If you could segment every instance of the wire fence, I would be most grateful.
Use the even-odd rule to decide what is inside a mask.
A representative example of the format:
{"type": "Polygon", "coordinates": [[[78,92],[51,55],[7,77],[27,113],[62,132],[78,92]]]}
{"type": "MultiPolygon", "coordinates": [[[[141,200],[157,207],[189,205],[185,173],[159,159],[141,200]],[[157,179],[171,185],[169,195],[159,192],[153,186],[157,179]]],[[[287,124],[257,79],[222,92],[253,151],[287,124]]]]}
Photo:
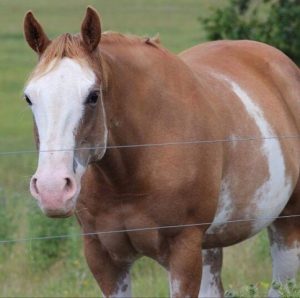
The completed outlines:
{"type": "MultiPolygon", "coordinates": [[[[166,229],[172,229],[176,228],[178,229],[195,227],[200,226],[209,226],[214,222],[200,222],[202,223],[185,224],[171,225],[148,227],[136,228],[115,230],[99,231],[92,232],[60,235],[51,235],[47,236],[33,237],[14,239],[0,240],[0,244],[7,244],[25,242],[30,242],[36,240],[46,240],[61,239],[65,239],[74,237],[91,236],[95,236],[111,234],[128,233],[139,232],[143,232],[166,229]]],[[[228,220],[217,224],[220,225],[231,224],[247,222],[252,222],[260,220],[270,220],[270,221],[279,219],[283,219],[296,218],[300,217],[300,214],[293,214],[295,215],[290,215],[274,217],[263,217],[244,219],[228,220]]]]}
{"type": "Polygon", "coordinates": [[[281,135],[261,137],[262,136],[231,137],[222,139],[210,140],[196,140],[174,141],[158,143],[134,144],[115,145],[83,147],[69,148],[58,149],[48,150],[29,150],[7,151],[0,151],[0,156],[15,155],[24,154],[41,153],[64,152],[71,152],[81,150],[106,149],[115,149],[138,148],[165,147],[169,146],[188,145],[206,144],[225,143],[245,142],[250,141],[261,141],[265,140],[286,139],[299,139],[300,135],[296,134],[297,135],[281,135]]]}
{"type": "MultiPolygon", "coordinates": [[[[105,149],[115,149],[138,148],[164,147],[168,146],[191,145],[225,143],[231,143],[253,141],[258,141],[282,139],[299,139],[300,135],[276,135],[272,136],[262,137],[257,136],[239,137],[231,137],[222,139],[210,140],[195,140],[179,141],[159,143],[136,144],[107,146],[82,147],[50,150],[46,150],[42,151],[34,150],[4,151],[0,152],[0,156],[17,155],[24,154],[58,152],[70,152],[78,150],[105,149]]],[[[5,244],[40,240],[63,239],[74,237],[92,236],[108,234],[127,233],[168,229],[188,228],[200,226],[209,226],[214,222],[201,222],[199,223],[171,225],[148,227],[143,227],[127,229],[115,230],[95,231],[84,233],[57,235],[47,235],[39,237],[31,237],[15,239],[0,239],[0,245],[5,244]]],[[[285,216],[269,217],[243,218],[232,220],[228,220],[217,224],[222,225],[246,222],[253,222],[259,220],[266,220],[273,221],[277,219],[281,219],[296,218],[300,217],[300,214],[294,214],[285,216]]]]}

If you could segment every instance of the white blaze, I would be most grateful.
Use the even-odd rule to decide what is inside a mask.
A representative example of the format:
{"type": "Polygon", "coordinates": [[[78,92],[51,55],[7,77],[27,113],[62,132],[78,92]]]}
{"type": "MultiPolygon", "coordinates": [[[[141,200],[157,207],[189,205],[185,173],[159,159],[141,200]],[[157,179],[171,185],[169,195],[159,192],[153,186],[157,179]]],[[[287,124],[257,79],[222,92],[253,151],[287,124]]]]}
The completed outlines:
{"type": "MultiPolygon", "coordinates": [[[[32,110],[38,130],[40,145],[39,165],[37,170],[50,171],[62,167],[67,167],[70,171],[73,166],[73,150],[75,146],[75,134],[83,115],[84,107],[84,103],[88,95],[90,90],[96,81],[96,77],[93,71],[85,65],[84,67],[75,60],[68,58],[64,58],[54,67],[43,75],[35,77],[30,81],[25,90],[26,96],[27,94],[32,102],[32,110]]],[[[80,167],[76,177],[77,182],[79,182],[84,169],[80,167]]]]}

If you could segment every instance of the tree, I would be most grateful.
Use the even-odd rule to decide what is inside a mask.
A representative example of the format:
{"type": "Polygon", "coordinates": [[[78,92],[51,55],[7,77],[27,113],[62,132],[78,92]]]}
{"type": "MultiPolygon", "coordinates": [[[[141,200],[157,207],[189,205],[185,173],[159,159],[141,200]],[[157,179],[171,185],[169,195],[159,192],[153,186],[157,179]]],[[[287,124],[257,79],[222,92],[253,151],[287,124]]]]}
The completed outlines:
{"type": "Polygon", "coordinates": [[[200,21],[203,25],[207,35],[208,40],[229,39],[249,39],[264,42],[274,46],[281,50],[300,66],[300,0],[262,0],[258,1],[248,0],[230,0],[228,5],[224,8],[216,8],[209,17],[201,18],[200,21]]]}

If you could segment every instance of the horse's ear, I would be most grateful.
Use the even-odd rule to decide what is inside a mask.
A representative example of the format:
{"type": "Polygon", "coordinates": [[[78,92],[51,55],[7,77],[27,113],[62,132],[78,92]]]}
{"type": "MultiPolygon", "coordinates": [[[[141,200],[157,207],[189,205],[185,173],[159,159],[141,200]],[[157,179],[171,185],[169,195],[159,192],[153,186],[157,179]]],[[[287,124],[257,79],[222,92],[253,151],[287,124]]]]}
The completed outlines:
{"type": "Polygon", "coordinates": [[[44,31],[42,27],[36,19],[31,11],[30,11],[26,13],[24,21],[24,33],[26,40],[31,48],[40,55],[42,54],[50,43],[50,41],[44,31]]]}
{"type": "Polygon", "coordinates": [[[97,47],[100,41],[101,37],[101,26],[100,19],[99,15],[95,9],[89,6],[86,11],[86,14],[81,26],[81,35],[85,46],[87,50],[91,52],[95,50],[97,47]]]}

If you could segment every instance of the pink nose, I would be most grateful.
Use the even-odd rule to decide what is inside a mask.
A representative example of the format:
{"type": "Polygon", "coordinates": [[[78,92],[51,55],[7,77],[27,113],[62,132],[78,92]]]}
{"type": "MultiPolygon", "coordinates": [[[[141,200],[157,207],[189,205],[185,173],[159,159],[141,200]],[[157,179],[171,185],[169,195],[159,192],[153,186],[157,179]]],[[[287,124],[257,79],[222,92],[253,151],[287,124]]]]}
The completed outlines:
{"type": "Polygon", "coordinates": [[[74,197],[77,191],[77,188],[75,180],[72,176],[65,175],[61,175],[54,173],[40,174],[36,173],[32,178],[30,184],[30,190],[33,197],[37,199],[40,206],[43,211],[47,216],[54,217],[65,217],[71,215],[73,210],[75,206],[75,201],[74,197]]]}

